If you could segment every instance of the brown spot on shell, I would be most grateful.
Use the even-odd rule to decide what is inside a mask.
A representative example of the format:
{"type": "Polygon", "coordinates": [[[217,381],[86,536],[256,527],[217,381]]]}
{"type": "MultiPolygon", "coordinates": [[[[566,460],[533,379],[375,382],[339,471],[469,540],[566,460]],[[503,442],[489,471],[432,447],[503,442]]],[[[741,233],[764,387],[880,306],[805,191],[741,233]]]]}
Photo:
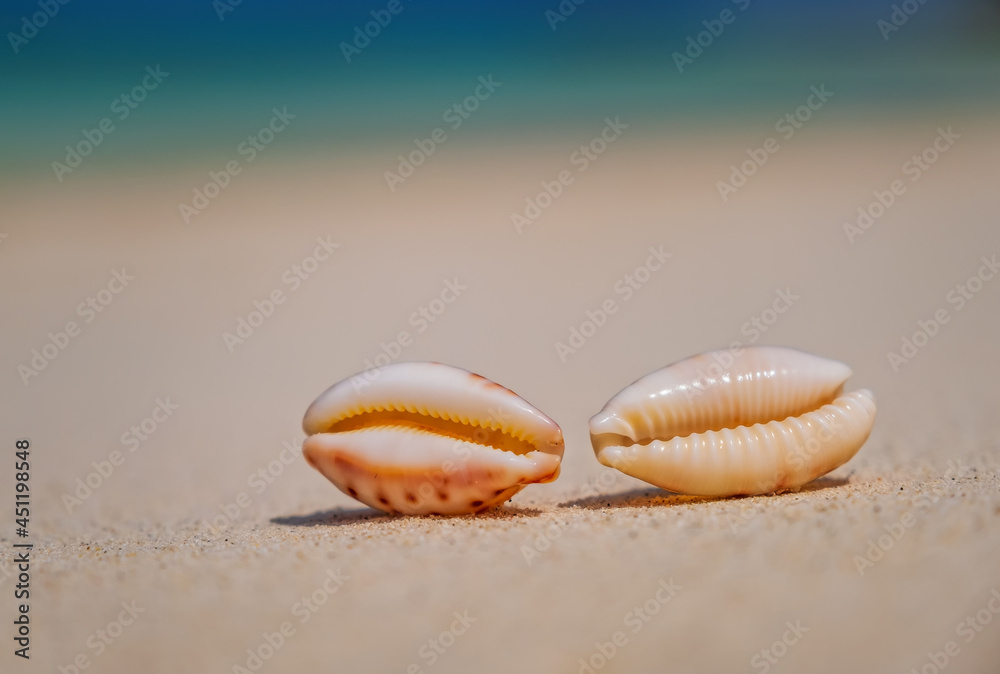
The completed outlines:
{"type": "MultiPolygon", "coordinates": [[[[499,415],[514,402],[515,393],[481,375],[445,365],[424,363],[411,365],[412,373],[400,370],[403,380],[414,379],[417,392],[429,372],[433,382],[437,377],[463,399],[458,411],[423,409],[415,397],[412,405],[407,401],[398,401],[389,394],[379,401],[372,399],[361,404],[342,385],[333,396],[324,391],[307,413],[310,429],[326,424],[331,427],[312,434],[307,449],[316,453],[311,465],[322,465],[322,473],[346,494],[384,511],[412,514],[459,514],[493,506],[505,496],[516,492],[525,477],[505,464],[495,466],[484,476],[484,468],[495,459],[476,460],[480,455],[464,463],[455,462],[461,472],[445,476],[442,472],[453,473],[448,463],[436,468],[434,462],[446,461],[447,441],[438,437],[465,439],[471,431],[484,436],[480,444],[519,455],[532,448],[531,440],[517,438],[512,431],[504,429],[510,422],[493,419],[480,421],[490,414],[499,415]],[[399,460],[392,452],[382,452],[383,446],[391,446],[395,441],[390,432],[427,431],[430,461],[427,465],[399,460]],[[482,410],[464,400],[469,394],[483,402],[482,410]],[[419,408],[411,412],[407,405],[419,408]],[[483,429],[477,422],[490,426],[483,429]]],[[[405,437],[418,446],[424,439],[405,437]]],[[[518,398],[516,412],[525,405],[518,398]]]]}
{"type": "Polygon", "coordinates": [[[518,395],[506,387],[505,387],[483,376],[476,373],[470,373],[472,380],[481,380],[485,382],[484,386],[488,389],[498,389],[506,392],[512,395],[516,396],[518,395]]]}
{"type": "Polygon", "coordinates": [[[472,507],[477,508],[483,505],[485,501],[479,500],[472,500],[470,504],[472,507]]]}

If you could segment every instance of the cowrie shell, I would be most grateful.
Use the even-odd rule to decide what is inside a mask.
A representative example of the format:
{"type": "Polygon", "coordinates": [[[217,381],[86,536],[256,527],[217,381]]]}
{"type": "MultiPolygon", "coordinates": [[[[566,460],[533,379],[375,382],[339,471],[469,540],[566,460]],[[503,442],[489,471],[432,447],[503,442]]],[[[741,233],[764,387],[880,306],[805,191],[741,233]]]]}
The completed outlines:
{"type": "Polygon", "coordinates": [[[440,363],[409,362],[393,364],[345,379],[321,394],[309,407],[302,423],[307,436],[302,449],[308,462],[345,493],[367,505],[389,513],[453,515],[480,512],[506,501],[528,484],[553,481],[558,476],[564,447],[560,426],[511,391],[479,375],[440,363]]]}
{"type": "Polygon", "coordinates": [[[793,490],[849,461],[867,440],[874,424],[876,409],[873,393],[865,389],[845,394],[842,387],[852,372],[845,364],[785,347],[745,347],[737,354],[728,350],[712,351],[674,363],[643,377],[615,395],[589,423],[592,444],[599,462],[669,491],[702,496],[751,495],[793,490]]]}

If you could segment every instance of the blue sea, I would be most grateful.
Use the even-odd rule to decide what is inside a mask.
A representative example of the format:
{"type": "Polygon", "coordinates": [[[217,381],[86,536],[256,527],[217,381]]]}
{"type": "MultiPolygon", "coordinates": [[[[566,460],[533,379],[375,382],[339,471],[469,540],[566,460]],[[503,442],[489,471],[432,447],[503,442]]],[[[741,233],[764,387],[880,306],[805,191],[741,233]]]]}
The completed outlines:
{"type": "Polygon", "coordinates": [[[910,117],[942,105],[992,113],[1000,100],[1000,3],[982,0],[881,2],[764,2],[757,0],[664,3],[593,0],[478,2],[415,0],[351,0],[337,3],[212,0],[142,3],[115,1],[7,0],[0,11],[4,42],[0,50],[0,171],[24,178],[51,179],[54,162],[94,144],[88,170],[151,168],[232,151],[235,141],[267,124],[275,108],[295,116],[294,151],[312,155],[342,156],[377,145],[404,146],[442,123],[448,111],[474,95],[480,77],[492,77],[501,87],[469,133],[490,143],[541,136],[616,115],[666,129],[703,124],[748,124],[800,104],[811,86],[825,85],[836,92],[841,114],[910,117]]]}

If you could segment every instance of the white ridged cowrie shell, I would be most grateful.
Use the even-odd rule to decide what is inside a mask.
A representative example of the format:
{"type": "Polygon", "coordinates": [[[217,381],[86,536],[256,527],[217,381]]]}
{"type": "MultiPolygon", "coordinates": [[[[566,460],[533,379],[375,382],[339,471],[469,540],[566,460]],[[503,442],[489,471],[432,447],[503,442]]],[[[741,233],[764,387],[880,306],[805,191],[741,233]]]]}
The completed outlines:
{"type": "Polygon", "coordinates": [[[589,423],[592,445],[600,463],[672,492],[704,496],[755,495],[795,489],[851,460],[868,438],[875,420],[876,406],[872,392],[865,389],[843,394],[843,385],[852,372],[845,364],[785,347],[746,347],[737,353],[725,350],[709,352],[671,364],[636,381],[613,397],[589,423]]]}
{"type": "Polygon", "coordinates": [[[560,426],[510,390],[479,375],[447,365],[428,362],[395,363],[376,370],[373,379],[362,373],[337,383],[318,397],[307,410],[302,424],[307,436],[302,448],[307,461],[345,493],[367,505],[389,513],[454,515],[479,512],[505,502],[529,483],[550,482],[558,477],[564,446],[560,426]]]}

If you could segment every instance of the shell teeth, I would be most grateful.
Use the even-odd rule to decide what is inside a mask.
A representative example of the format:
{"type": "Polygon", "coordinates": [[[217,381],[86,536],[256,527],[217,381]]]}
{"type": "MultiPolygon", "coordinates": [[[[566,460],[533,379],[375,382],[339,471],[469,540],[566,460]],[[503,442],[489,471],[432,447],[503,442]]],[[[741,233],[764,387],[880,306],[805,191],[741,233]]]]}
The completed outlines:
{"type": "Polygon", "coordinates": [[[490,431],[499,431],[519,441],[535,445],[535,438],[531,437],[525,429],[506,424],[502,420],[498,420],[492,415],[484,419],[449,413],[413,403],[397,402],[384,403],[354,407],[348,410],[346,414],[335,420],[334,423],[357,416],[380,412],[391,412],[395,411],[421,415],[445,421],[449,421],[490,431]]]}
{"type": "Polygon", "coordinates": [[[363,372],[339,382],[322,393],[307,409],[302,424],[308,436],[302,447],[310,464],[348,495],[372,507],[392,513],[444,515],[476,512],[501,504],[528,483],[553,481],[558,475],[563,446],[558,442],[546,443],[542,454],[528,436],[559,437],[558,425],[515,394],[480,375],[440,363],[393,363],[379,370],[378,379],[363,372]],[[456,446],[473,450],[462,458],[462,469],[454,471],[456,446]],[[446,485],[436,478],[448,477],[446,485]]]}

